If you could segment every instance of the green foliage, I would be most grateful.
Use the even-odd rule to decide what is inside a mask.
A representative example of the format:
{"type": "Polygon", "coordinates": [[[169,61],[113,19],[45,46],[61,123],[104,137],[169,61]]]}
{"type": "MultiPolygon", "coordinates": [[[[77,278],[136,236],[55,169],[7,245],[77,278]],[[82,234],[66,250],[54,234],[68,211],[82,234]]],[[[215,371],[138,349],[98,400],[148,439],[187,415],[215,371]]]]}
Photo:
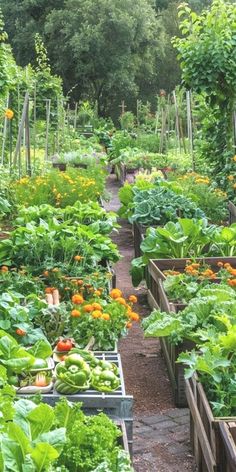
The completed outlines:
{"type": "Polygon", "coordinates": [[[87,472],[91,471],[96,472],[107,470],[110,472],[132,472],[132,468],[127,457],[121,452],[121,448],[117,446],[117,439],[120,435],[120,431],[108,417],[102,413],[92,417],[85,416],[82,412],[79,405],[75,403],[69,403],[62,399],[55,407],[55,413],[58,420],[58,425],[67,427],[67,438],[65,446],[56,464],[60,467],[66,466],[66,470],[73,471],[81,470],[81,472],[87,472]],[[122,469],[122,456],[125,467],[122,469]]]}
{"type": "Polygon", "coordinates": [[[131,131],[134,129],[135,125],[135,120],[136,120],[135,116],[132,112],[128,111],[126,112],[125,112],[120,116],[119,120],[122,130],[131,131]]]}
{"type": "Polygon", "coordinates": [[[165,259],[206,256],[221,256],[225,257],[235,255],[236,251],[236,224],[233,224],[229,227],[219,227],[212,225],[208,225],[207,220],[179,219],[177,223],[169,222],[163,227],[151,228],[147,228],[146,237],[141,244],[141,248],[143,256],[132,261],[131,273],[134,286],[136,286],[140,283],[144,276],[143,269],[150,259],[165,259]]]}
{"type": "Polygon", "coordinates": [[[10,238],[1,242],[0,247],[0,259],[2,264],[14,265],[18,267],[22,265],[29,266],[33,273],[40,275],[45,268],[62,267],[66,267],[71,276],[74,270],[79,275],[85,272],[91,273],[91,271],[96,270],[97,264],[101,264],[105,261],[117,261],[119,258],[117,247],[108,236],[99,234],[99,226],[88,226],[75,224],[73,225],[67,222],[61,223],[55,219],[48,222],[41,220],[39,225],[33,222],[29,223],[24,227],[19,227],[11,233],[10,238]],[[73,259],[78,253],[81,257],[83,261],[79,264],[73,259]]]}
{"type": "MultiPolygon", "coordinates": [[[[204,92],[209,103],[213,111],[212,114],[216,123],[214,135],[209,138],[216,144],[211,150],[212,152],[207,156],[209,160],[213,160],[215,174],[224,168],[227,151],[231,150],[232,142],[232,114],[235,97],[236,59],[235,45],[236,39],[236,8],[234,3],[226,2],[222,0],[213,0],[210,10],[204,10],[199,16],[194,12],[185,4],[180,5],[179,16],[181,19],[180,27],[183,37],[174,39],[174,44],[178,51],[181,64],[183,80],[187,88],[191,88],[198,93],[204,92]]],[[[214,123],[208,122],[206,129],[206,140],[209,135],[210,127],[214,123]]]]}

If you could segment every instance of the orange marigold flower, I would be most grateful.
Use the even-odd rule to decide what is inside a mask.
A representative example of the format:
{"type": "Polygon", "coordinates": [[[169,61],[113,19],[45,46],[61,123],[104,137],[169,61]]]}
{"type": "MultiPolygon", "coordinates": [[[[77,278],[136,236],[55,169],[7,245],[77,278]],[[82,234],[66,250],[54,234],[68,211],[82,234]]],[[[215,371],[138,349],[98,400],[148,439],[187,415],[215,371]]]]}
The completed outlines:
{"type": "Polygon", "coordinates": [[[102,317],[102,319],[107,321],[110,320],[110,315],[106,313],[103,313],[101,317],[102,317]]]}
{"type": "Polygon", "coordinates": [[[114,299],[121,297],[122,297],[122,291],[118,289],[112,289],[110,293],[110,297],[114,299]]]}
{"type": "Polygon", "coordinates": [[[77,285],[82,286],[83,284],[83,280],[79,279],[77,282],[77,285]]]}
{"type": "Polygon", "coordinates": [[[100,297],[101,295],[101,291],[99,290],[95,290],[94,293],[94,295],[100,297]]]}
{"type": "Polygon", "coordinates": [[[229,271],[232,276],[236,276],[236,269],[231,268],[230,270],[229,268],[229,271]]]}
{"type": "Polygon", "coordinates": [[[102,312],[99,310],[94,310],[92,313],[92,317],[95,319],[103,317],[102,316],[102,312]]]}
{"type": "Polygon", "coordinates": [[[127,305],[126,300],[122,297],[119,297],[115,298],[115,301],[122,305],[126,306],[127,305]]]}
{"type": "Polygon", "coordinates": [[[71,311],[71,316],[74,317],[80,317],[81,316],[81,312],[78,310],[75,309],[71,311]]]}
{"type": "Polygon", "coordinates": [[[9,270],[7,266],[2,266],[1,269],[2,272],[8,272],[9,270]]]}
{"type": "Polygon", "coordinates": [[[99,303],[95,302],[92,304],[94,310],[97,310],[102,311],[102,307],[99,303]]]}
{"type": "Polygon", "coordinates": [[[44,271],[43,275],[46,277],[50,276],[49,275],[49,271],[44,271]]]}
{"type": "Polygon", "coordinates": [[[236,279],[228,279],[227,282],[229,285],[233,287],[236,286],[236,279]]]}
{"type": "Polygon", "coordinates": [[[137,297],[134,295],[130,295],[129,297],[129,301],[132,303],[137,303],[137,297]]]}
{"type": "Polygon", "coordinates": [[[84,306],[83,309],[84,311],[88,313],[93,311],[94,309],[93,305],[89,304],[88,304],[84,306]]]}
{"type": "Polygon", "coordinates": [[[13,110],[9,109],[6,109],[5,113],[5,117],[9,120],[13,119],[14,115],[14,114],[13,110]]]}
{"type": "Polygon", "coordinates": [[[82,256],[78,255],[77,254],[74,258],[75,261],[79,262],[84,258],[82,256]]]}
{"type": "Polygon", "coordinates": [[[217,263],[218,268],[219,267],[223,267],[224,265],[224,263],[220,261],[217,263]]]}
{"type": "Polygon", "coordinates": [[[54,287],[48,287],[46,288],[45,289],[45,293],[48,294],[52,294],[55,289],[54,287]]]}
{"type": "Polygon", "coordinates": [[[127,322],[126,324],[126,328],[130,329],[132,327],[132,323],[131,322],[127,322]]]}
{"type": "Polygon", "coordinates": [[[134,312],[131,312],[129,316],[132,321],[139,321],[140,318],[138,314],[134,312]]]}
{"type": "Polygon", "coordinates": [[[200,263],[192,263],[192,267],[195,269],[199,268],[200,267],[200,263]]]}
{"type": "Polygon", "coordinates": [[[72,296],[72,302],[75,304],[81,304],[85,301],[84,300],[83,296],[79,294],[76,294],[72,296]]]}

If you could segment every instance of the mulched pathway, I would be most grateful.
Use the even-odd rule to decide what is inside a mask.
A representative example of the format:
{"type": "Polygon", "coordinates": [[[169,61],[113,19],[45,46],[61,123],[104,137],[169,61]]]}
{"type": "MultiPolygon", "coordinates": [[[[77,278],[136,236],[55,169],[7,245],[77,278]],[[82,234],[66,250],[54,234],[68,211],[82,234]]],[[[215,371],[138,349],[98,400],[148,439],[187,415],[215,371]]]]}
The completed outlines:
{"type": "MultiPolygon", "coordinates": [[[[176,472],[195,471],[194,461],[191,454],[189,438],[189,414],[187,409],[179,409],[175,408],[171,391],[170,384],[158,339],[144,339],[142,329],[135,323],[130,330],[128,336],[119,343],[119,350],[121,355],[127,394],[134,396],[134,431],[133,460],[135,472],[176,472]]],[[[114,266],[117,278],[117,287],[123,291],[125,298],[134,293],[138,298],[138,303],[134,308],[143,318],[151,312],[147,303],[145,287],[134,289],[129,275],[130,263],[134,256],[133,249],[133,239],[131,225],[125,220],[119,220],[121,226],[120,231],[113,234],[113,239],[118,246],[123,258],[114,266]]],[[[111,195],[111,199],[105,206],[107,210],[117,211],[120,206],[118,196],[119,184],[113,175],[108,177],[107,188],[111,195]]]]}

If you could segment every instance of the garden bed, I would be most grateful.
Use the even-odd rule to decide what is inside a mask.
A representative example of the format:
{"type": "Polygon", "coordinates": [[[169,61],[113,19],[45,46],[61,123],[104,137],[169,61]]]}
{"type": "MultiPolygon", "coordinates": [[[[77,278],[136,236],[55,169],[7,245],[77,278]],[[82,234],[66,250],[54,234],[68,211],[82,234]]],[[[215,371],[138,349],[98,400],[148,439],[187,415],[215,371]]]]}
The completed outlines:
{"type": "Polygon", "coordinates": [[[230,424],[236,420],[234,417],[228,418],[218,417],[214,417],[209,403],[202,385],[198,380],[197,376],[195,373],[192,378],[186,381],[186,393],[189,409],[190,407],[190,432],[191,444],[199,472],[230,472],[236,469],[230,469],[230,451],[232,451],[232,443],[230,444],[229,438],[224,434],[230,424]],[[222,439],[222,431],[223,433],[223,442],[222,439]],[[226,453],[222,453],[224,449],[226,453]],[[222,448],[222,442],[224,445],[222,448]]]}
{"type": "Polygon", "coordinates": [[[228,207],[229,211],[229,223],[230,225],[236,222],[236,206],[232,203],[234,202],[229,201],[228,207]]]}
{"type": "Polygon", "coordinates": [[[236,472],[236,422],[231,421],[229,422],[219,422],[220,435],[222,440],[221,445],[222,460],[221,461],[225,468],[223,470],[226,472],[236,472]]]}
{"type": "MultiPolygon", "coordinates": [[[[82,402],[83,406],[82,405],[83,411],[87,414],[98,414],[101,410],[114,420],[123,420],[125,424],[129,447],[130,453],[132,455],[133,429],[133,397],[126,394],[123,372],[120,355],[116,353],[100,353],[96,352],[96,357],[99,359],[114,363],[119,368],[120,387],[115,391],[107,393],[95,391],[96,390],[91,389],[75,394],[69,394],[65,397],[71,402],[82,402]]],[[[42,395],[42,401],[52,406],[63,396],[54,389],[50,392],[42,395]]]]}
{"type": "MultiPolygon", "coordinates": [[[[163,286],[163,282],[166,278],[164,271],[171,270],[175,270],[180,272],[184,272],[184,269],[189,258],[185,258],[181,259],[163,259],[151,260],[148,265],[148,300],[151,308],[157,308],[157,306],[163,311],[169,311],[174,309],[177,312],[184,309],[186,306],[186,304],[179,302],[173,302],[169,301],[163,286]]],[[[219,272],[218,262],[228,263],[234,266],[236,265],[236,256],[234,257],[210,257],[196,258],[195,261],[198,262],[202,262],[210,266],[214,272],[219,272]]]]}

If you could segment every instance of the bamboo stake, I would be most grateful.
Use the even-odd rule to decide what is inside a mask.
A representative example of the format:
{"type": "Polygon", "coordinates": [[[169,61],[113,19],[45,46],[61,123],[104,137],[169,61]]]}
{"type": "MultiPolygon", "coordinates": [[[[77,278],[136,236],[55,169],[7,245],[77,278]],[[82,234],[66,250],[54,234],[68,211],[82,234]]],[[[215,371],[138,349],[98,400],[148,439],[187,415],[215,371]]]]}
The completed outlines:
{"type": "Polygon", "coordinates": [[[180,128],[179,111],[178,106],[177,99],[175,91],[171,92],[173,93],[174,102],[176,115],[176,130],[177,140],[180,153],[181,151],[180,134],[180,128]]]}
{"type": "Polygon", "coordinates": [[[46,99],[46,130],[45,147],[45,161],[49,160],[48,159],[48,141],[49,135],[50,117],[51,103],[51,99],[46,99]]]}
{"type": "Polygon", "coordinates": [[[15,168],[17,164],[17,160],[18,154],[20,158],[21,141],[24,129],[25,122],[27,111],[29,99],[29,95],[28,90],[25,95],[24,103],[23,108],[18,134],[16,146],[13,161],[13,165],[15,168]]]}
{"type": "Polygon", "coordinates": [[[74,129],[76,132],[77,124],[77,118],[78,108],[78,104],[76,101],[75,107],[74,122],[74,129]]]}
{"type": "Polygon", "coordinates": [[[34,88],[34,112],[33,116],[34,122],[34,146],[33,150],[34,154],[34,166],[35,168],[36,160],[36,140],[37,132],[36,128],[37,112],[36,108],[37,106],[37,85],[35,81],[34,88]]]}
{"type": "MultiPolygon", "coordinates": [[[[4,159],[5,147],[7,134],[7,130],[8,120],[6,116],[5,116],[4,120],[3,133],[2,147],[1,162],[2,166],[4,163],[4,159]]],[[[9,108],[9,93],[6,100],[6,108],[9,108]]]]}
{"type": "Polygon", "coordinates": [[[26,132],[25,136],[26,154],[26,167],[28,175],[31,176],[32,172],[31,165],[30,143],[30,135],[29,116],[29,101],[28,99],[27,103],[25,119],[25,132],[26,132]]]}
{"type": "Polygon", "coordinates": [[[192,122],[191,101],[191,95],[190,91],[187,91],[186,94],[187,113],[187,125],[189,144],[190,152],[192,160],[192,169],[194,172],[195,168],[195,165],[193,147],[193,141],[192,122]]]}

